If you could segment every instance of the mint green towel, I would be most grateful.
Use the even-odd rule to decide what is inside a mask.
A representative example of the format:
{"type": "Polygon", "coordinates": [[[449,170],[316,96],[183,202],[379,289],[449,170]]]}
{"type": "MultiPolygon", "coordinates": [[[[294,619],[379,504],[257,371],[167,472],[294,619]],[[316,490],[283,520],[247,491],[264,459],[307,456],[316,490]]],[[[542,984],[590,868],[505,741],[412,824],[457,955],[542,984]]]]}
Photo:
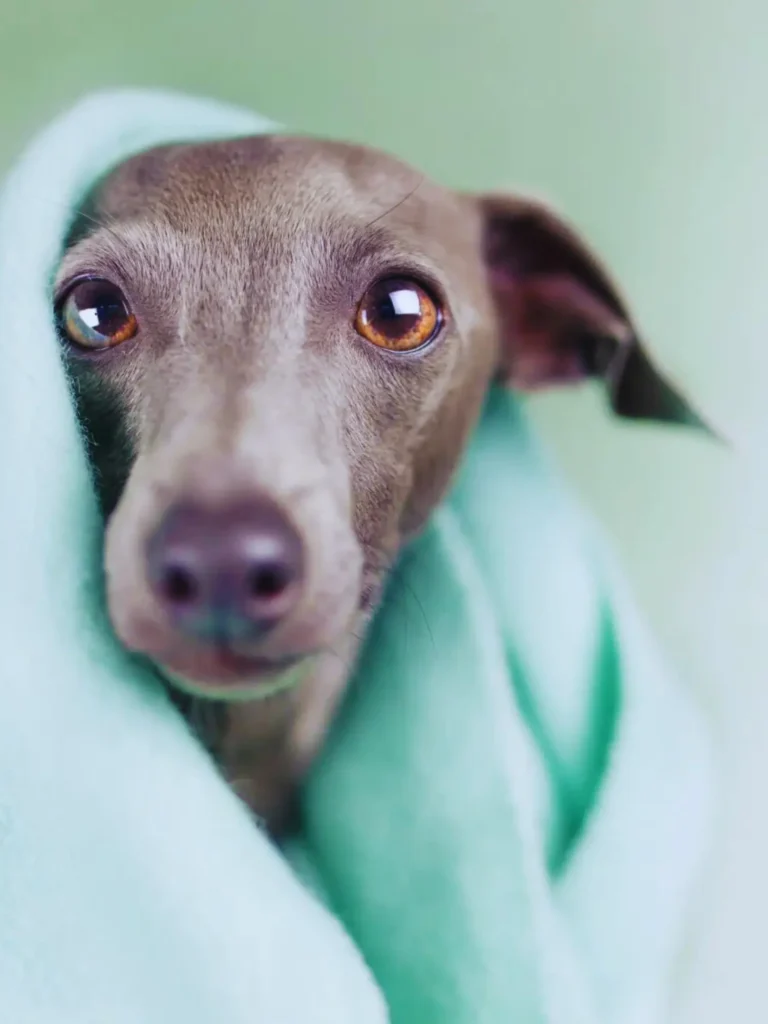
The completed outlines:
{"type": "Polygon", "coordinates": [[[306,792],[306,832],[285,857],[257,830],[169,703],[153,675],[122,652],[110,633],[100,587],[100,521],[50,317],[50,283],[74,209],[97,178],[127,155],[161,142],[256,133],[269,125],[250,113],[162,93],[124,92],[91,97],[43,133],[20,162],[0,193],[0,736],[0,1019],[7,1024],[465,1024],[655,1024],[664,1019],[667,987],[709,825],[710,779],[708,748],[698,718],[662,661],[592,524],[556,481],[512,396],[493,392],[451,499],[406,556],[376,621],[349,700],[306,792]]]}

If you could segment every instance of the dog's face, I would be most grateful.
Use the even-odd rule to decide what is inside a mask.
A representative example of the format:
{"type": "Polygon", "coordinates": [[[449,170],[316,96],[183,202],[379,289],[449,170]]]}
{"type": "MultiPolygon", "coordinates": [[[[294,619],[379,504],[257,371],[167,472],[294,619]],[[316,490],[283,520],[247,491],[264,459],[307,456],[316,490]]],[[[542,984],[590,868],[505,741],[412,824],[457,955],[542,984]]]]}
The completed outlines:
{"type": "Polygon", "coordinates": [[[625,310],[608,279],[578,238],[543,208],[515,199],[478,199],[441,188],[392,158],[358,147],[300,139],[270,137],[154,150],[120,166],[95,192],[89,218],[65,255],[55,283],[58,320],[108,519],[105,557],[110,615],[125,646],[145,654],[181,684],[212,695],[263,688],[321,652],[334,649],[368,617],[399,547],[420,527],[447,489],[492,378],[500,372],[519,388],[577,380],[592,373],[608,377],[619,413],[684,420],[686,408],[645,359],[625,310]]]}

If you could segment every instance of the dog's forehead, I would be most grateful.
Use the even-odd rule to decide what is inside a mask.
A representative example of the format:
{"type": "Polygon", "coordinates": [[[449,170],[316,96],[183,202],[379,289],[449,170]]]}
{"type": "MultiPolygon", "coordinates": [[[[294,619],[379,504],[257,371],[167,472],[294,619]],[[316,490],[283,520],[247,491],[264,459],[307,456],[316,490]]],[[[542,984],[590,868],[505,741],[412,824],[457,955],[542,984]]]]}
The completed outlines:
{"type": "MultiPolygon", "coordinates": [[[[250,225],[280,224],[285,234],[295,225],[342,223],[370,224],[386,219],[388,226],[422,226],[430,211],[457,215],[459,204],[454,196],[399,159],[366,147],[309,138],[268,136],[229,141],[165,147],[136,156],[117,169],[102,186],[98,201],[103,216],[115,220],[153,215],[187,231],[209,231],[219,223],[224,229],[236,221],[250,225]]],[[[435,218],[435,228],[445,221],[445,216],[435,218]]]]}

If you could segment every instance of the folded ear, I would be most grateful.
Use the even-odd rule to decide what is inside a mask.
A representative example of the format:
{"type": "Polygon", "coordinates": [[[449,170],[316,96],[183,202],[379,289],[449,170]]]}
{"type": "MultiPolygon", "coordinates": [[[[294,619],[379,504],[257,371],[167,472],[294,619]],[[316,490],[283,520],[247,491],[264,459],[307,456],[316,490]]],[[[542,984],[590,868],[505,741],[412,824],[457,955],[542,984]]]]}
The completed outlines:
{"type": "Polygon", "coordinates": [[[489,195],[478,198],[484,223],[484,256],[502,333],[502,375],[512,387],[528,390],[598,378],[604,382],[613,411],[624,417],[692,426],[710,431],[684,395],[659,371],[642,344],[626,306],[603,266],[577,233],[547,207],[530,200],[501,195],[489,195]]]}

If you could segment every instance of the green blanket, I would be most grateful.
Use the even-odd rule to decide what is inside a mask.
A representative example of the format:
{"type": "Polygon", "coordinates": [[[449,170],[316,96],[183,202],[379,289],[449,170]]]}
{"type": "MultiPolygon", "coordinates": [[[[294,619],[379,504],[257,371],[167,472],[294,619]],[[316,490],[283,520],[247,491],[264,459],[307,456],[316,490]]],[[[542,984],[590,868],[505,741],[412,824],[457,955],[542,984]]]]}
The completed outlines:
{"type": "Polygon", "coordinates": [[[558,483],[511,395],[492,393],[454,493],[403,561],[376,621],[350,697],[306,792],[306,832],[286,855],[273,848],[228,790],[150,672],[119,649],[106,620],[100,573],[101,524],[52,324],[49,285],[73,212],[94,180],[127,155],[161,142],[257,133],[269,126],[252,113],[162,93],[124,92],[90,97],[42,134],[15,168],[0,194],[0,629],[0,1016],[4,1024],[516,1024],[636,1024],[663,1020],[668,981],[709,824],[709,751],[698,718],[662,661],[592,524],[558,483]]]}

